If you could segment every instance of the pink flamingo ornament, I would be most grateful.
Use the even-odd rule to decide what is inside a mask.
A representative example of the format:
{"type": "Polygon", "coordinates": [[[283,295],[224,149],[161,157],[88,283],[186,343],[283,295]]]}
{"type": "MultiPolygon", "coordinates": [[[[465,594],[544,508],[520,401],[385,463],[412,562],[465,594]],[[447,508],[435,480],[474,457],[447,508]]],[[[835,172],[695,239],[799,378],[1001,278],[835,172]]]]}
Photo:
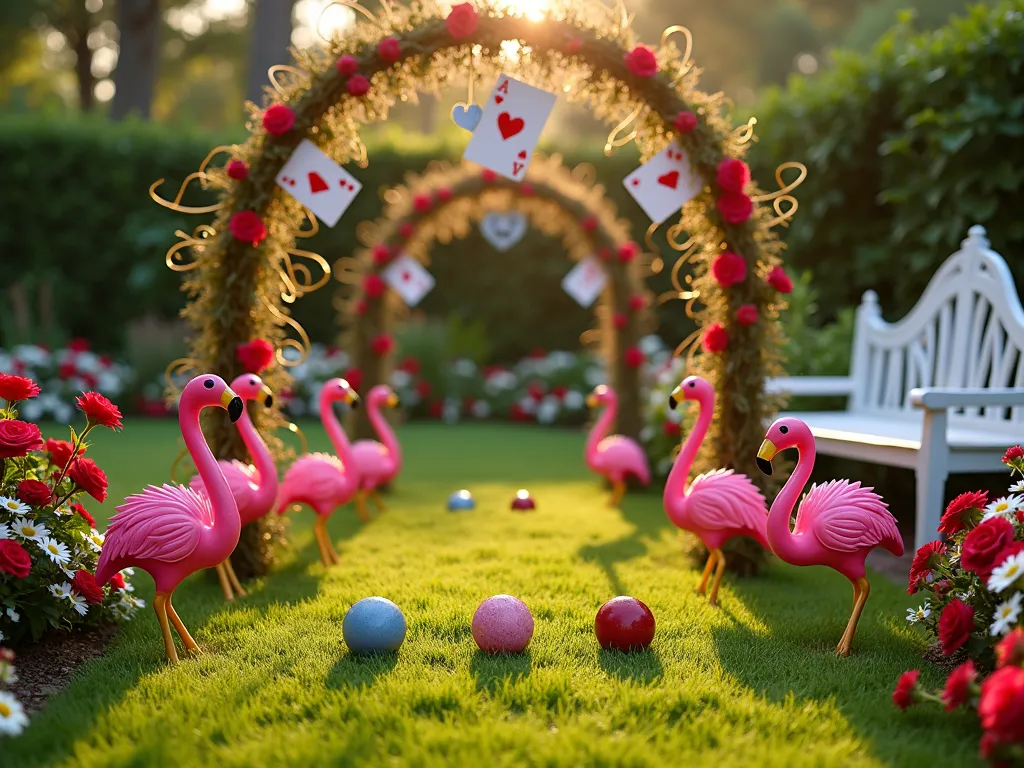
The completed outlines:
{"type": "Polygon", "coordinates": [[[853,611],[836,651],[839,656],[849,656],[857,625],[870,591],[870,584],[866,577],[865,560],[869,552],[879,545],[899,557],[905,549],[896,522],[884,501],[872,489],[848,480],[834,480],[821,485],[813,484],[800,504],[792,531],[790,521],[799,495],[810,477],[815,459],[815,440],[808,426],[796,418],[782,417],[771,425],[757,454],[757,466],[766,474],[772,474],[771,460],[781,451],[795,447],[798,452],[797,466],[771,506],[767,524],[767,537],[773,553],[784,561],[797,566],[825,565],[838,571],[852,582],[854,593],[853,611]]]}
{"type": "Polygon", "coordinates": [[[237,545],[241,525],[234,497],[202,433],[199,419],[200,409],[217,406],[227,410],[232,421],[238,421],[244,410],[244,404],[222,379],[211,373],[194,377],[183,389],[179,404],[179,423],[186,447],[203,481],[208,496],[181,485],[148,486],[142,493],[128,496],[110,521],[96,571],[97,584],[106,584],[115,574],[128,567],[142,568],[154,578],[156,589],[154,607],[163,635],[167,658],[174,663],[178,658],[168,621],[173,625],[187,651],[199,654],[200,650],[172,606],[172,592],[187,576],[198,570],[216,567],[228,557],[237,545]]]}
{"type": "Polygon", "coordinates": [[[698,475],[687,488],[687,481],[691,467],[713,419],[715,395],[712,385],[700,377],[690,375],[670,394],[669,407],[674,410],[681,401],[696,401],[700,409],[694,428],[684,443],[668,477],[664,491],[663,504],[669,518],[677,527],[693,532],[710,552],[697,593],[705,594],[711,573],[715,569],[708,602],[715,605],[727,561],[721,547],[734,536],[749,536],[769,550],[766,537],[767,505],[763,496],[749,478],[730,469],[719,469],[698,475]]]}
{"type": "Polygon", "coordinates": [[[360,440],[353,444],[352,449],[353,460],[360,479],[360,488],[356,499],[356,503],[360,516],[365,522],[369,517],[366,502],[367,493],[371,496],[378,511],[384,511],[385,507],[378,493],[377,488],[393,479],[401,469],[402,461],[401,448],[393,431],[380,409],[385,405],[392,408],[397,407],[399,400],[391,388],[385,385],[379,385],[372,388],[366,397],[368,418],[380,438],[380,442],[372,440],[360,440]]]}
{"type": "Polygon", "coordinates": [[[280,515],[291,505],[303,503],[311,507],[317,516],[313,529],[324,566],[328,567],[341,561],[327,533],[327,521],[334,510],[350,501],[358,490],[358,475],[355,468],[350,444],[333,409],[333,402],[343,402],[355,408],[360,398],[345,379],[335,378],[325,382],[319,396],[319,408],[322,423],[338,455],[323,453],[305,454],[294,461],[281,482],[276,505],[280,515]]]}
{"type": "MultiPolygon", "coordinates": [[[[235,499],[242,527],[261,518],[269,512],[274,504],[278,489],[277,469],[269,450],[253,424],[246,408],[235,424],[248,451],[255,464],[244,464],[237,460],[219,460],[218,464],[235,499]]],[[[244,402],[262,399],[265,406],[269,408],[274,403],[271,391],[255,374],[243,374],[232,380],[230,387],[244,402]]],[[[230,557],[215,568],[226,600],[233,601],[235,596],[245,597],[246,593],[235,574],[230,557]]],[[[205,496],[205,487],[201,475],[195,475],[190,482],[190,487],[205,496]]]]}
{"type": "Polygon", "coordinates": [[[604,409],[591,430],[585,448],[585,461],[590,470],[606,477],[613,484],[608,506],[617,507],[626,493],[626,480],[629,475],[635,476],[645,487],[650,481],[650,470],[647,456],[641,447],[632,439],[621,435],[607,435],[615,419],[618,402],[616,393],[608,385],[598,385],[587,398],[587,407],[594,408],[604,405],[604,409]]]}

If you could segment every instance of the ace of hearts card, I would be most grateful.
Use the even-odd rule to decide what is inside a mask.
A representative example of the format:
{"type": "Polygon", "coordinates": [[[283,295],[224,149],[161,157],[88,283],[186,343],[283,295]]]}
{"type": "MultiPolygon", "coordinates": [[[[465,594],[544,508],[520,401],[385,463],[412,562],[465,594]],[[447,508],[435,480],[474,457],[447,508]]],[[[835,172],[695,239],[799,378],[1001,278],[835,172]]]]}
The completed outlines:
{"type": "Polygon", "coordinates": [[[304,139],[277,175],[275,182],[311,211],[318,219],[329,227],[333,227],[342,216],[361,189],[361,183],[324,153],[310,140],[304,139]]]}
{"type": "Polygon", "coordinates": [[[463,155],[464,159],[478,164],[514,181],[522,180],[546,122],[556,101],[555,95],[502,74],[491,93],[479,122],[463,155]]]}
{"type": "Polygon", "coordinates": [[[701,192],[704,183],[690,166],[687,155],[673,142],[645,164],[625,177],[624,186],[641,207],[653,223],[659,224],[681,209],[684,204],[701,192]]]}

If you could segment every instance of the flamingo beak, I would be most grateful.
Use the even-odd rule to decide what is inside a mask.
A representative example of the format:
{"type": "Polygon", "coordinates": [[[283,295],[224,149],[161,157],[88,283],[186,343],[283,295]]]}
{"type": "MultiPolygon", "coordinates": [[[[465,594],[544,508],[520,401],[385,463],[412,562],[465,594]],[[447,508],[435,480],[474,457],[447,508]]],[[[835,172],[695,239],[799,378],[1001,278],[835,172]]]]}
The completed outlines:
{"type": "Polygon", "coordinates": [[[682,390],[681,386],[677,386],[670,394],[669,397],[668,406],[670,410],[675,410],[679,404],[684,399],[682,396],[682,390]]]}
{"type": "Polygon", "coordinates": [[[264,385],[261,389],[261,393],[264,397],[264,403],[265,407],[272,407],[273,403],[273,396],[272,392],[268,386],[264,385]]]}
{"type": "Polygon", "coordinates": [[[591,393],[586,400],[586,404],[588,408],[596,408],[599,404],[599,400],[595,394],[591,393]]]}
{"type": "Polygon", "coordinates": [[[389,395],[387,402],[388,406],[394,408],[399,405],[399,397],[393,393],[389,395]]]}
{"type": "Polygon", "coordinates": [[[357,393],[353,389],[349,389],[346,394],[345,401],[351,408],[356,409],[359,407],[360,398],[357,393]]]}
{"type": "Polygon", "coordinates": [[[771,461],[778,452],[777,448],[771,441],[766,439],[763,442],[760,447],[755,461],[760,471],[767,476],[771,476],[773,472],[771,461]]]}
{"type": "Polygon", "coordinates": [[[226,409],[232,422],[237,422],[244,411],[244,404],[240,397],[235,394],[230,388],[225,388],[221,396],[221,406],[226,409]]]}

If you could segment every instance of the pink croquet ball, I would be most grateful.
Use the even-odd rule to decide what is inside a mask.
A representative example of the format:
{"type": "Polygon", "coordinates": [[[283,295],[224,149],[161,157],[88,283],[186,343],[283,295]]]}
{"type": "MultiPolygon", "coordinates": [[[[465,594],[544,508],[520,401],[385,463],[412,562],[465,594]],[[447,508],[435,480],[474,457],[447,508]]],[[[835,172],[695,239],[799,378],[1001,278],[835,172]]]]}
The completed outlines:
{"type": "Polygon", "coordinates": [[[510,595],[501,594],[486,599],[477,608],[472,621],[472,632],[475,640],[480,649],[489,653],[516,653],[524,651],[533,636],[534,622],[530,609],[520,600],[510,595]]]}

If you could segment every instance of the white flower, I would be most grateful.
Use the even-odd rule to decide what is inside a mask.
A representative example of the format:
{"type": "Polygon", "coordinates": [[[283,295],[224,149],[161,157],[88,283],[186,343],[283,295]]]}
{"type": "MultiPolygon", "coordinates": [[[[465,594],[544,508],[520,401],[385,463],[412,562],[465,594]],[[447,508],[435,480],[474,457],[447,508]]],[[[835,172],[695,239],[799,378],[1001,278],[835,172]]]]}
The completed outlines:
{"type": "Polygon", "coordinates": [[[588,386],[592,388],[606,382],[606,376],[604,370],[596,366],[591,366],[586,369],[584,373],[584,378],[588,386]]]}
{"type": "Polygon", "coordinates": [[[40,542],[45,538],[49,536],[49,530],[41,524],[37,524],[25,517],[21,517],[14,522],[12,529],[14,534],[24,539],[40,542]]]}
{"type": "Polygon", "coordinates": [[[15,498],[0,496],[0,509],[12,515],[28,515],[31,511],[31,507],[15,498]]]}
{"type": "Polygon", "coordinates": [[[99,358],[96,354],[89,351],[82,351],[77,354],[75,358],[75,363],[78,371],[82,373],[96,373],[102,368],[101,363],[99,358]]]}
{"type": "Polygon", "coordinates": [[[70,599],[72,594],[72,589],[70,584],[66,582],[59,584],[52,584],[48,586],[48,590],[55,599],[70,599]]]}
{"type": "Polygon", "coordinates": [[[8,525],[0,523],[0,539],[10,539],[10,529],[8,525]]]}
{"type": "Polygon", "coordinates": [[[567,391],[563,398],[563,404],[566,409],[575,411],[581,409],[585,404],[585,398],[582,392],[573,389],[567,391]]]}
{"type": "Polygon", "coordinates": [[[642,428],[639,436],[641,441],[645,443],[649,442],[653,439],[655,435],[655,431],[654,427],[650,425],[647,425],[642,428]]]}
{"type": "Polygon", "coordinates": [[[555,421],[560,410],[560,404],[558,398],[551,395],[546,395],[542,400],[537,409],[537,418],[540,423],[545,424],[549,424],[555,421]]]}
{"type": "Polygon", "coordinates": [[[88,604],[83,596],[76,594],[72,594],[69,599],[71,600],[74,610],[80,615],[85,615],[88,611],[88,604]]]}
{"type": "Polygon", "coordinates": [[[463,377],[471,377],[476,373],[477,367],[473,361],[468,359],[458,359],[453,365],[453,369],[456,375],[463,377]]]}
{"type": "Polygon", "coordinates": [[[1021,614],[1022,606],[1022,593],[1016,592],[1007,600],[997,606],[990,630],[991,636],[998,636],[1007,634],[1021,614]]]}
{"type": "Polygon", "coordinates": [[[1024,496],[1012,495],[992,501],[985,509],[986,513],[983,518],[984,521],[997,517],[1005,517],[1011,515],[1024,507],[1024,496]]]}
{"type": "Polygon", "coordinates": [[[38,543],[40,547],[49,558],[55,563],[62,566],[70,560],[70,552],[67,546],[51,537],[47,537],[38,543]]]}
{"type": "Polygon", "coordinates": [[[7,615],[13,623],[18,623],[20,620],[20,615],[14,609],[9,607],[6,611],[7,615]]]}
{"type": "Polygon", "coordinates": [[[923,620],[929,616],[931,612],[930,604],[926,599],[925,604],[916,609],[908,608],[906,620],[910,623],[916,623],[923,620]]]}
{"type": "Polygon", "coordinates": [[[640,339],[639,346],[642,352],[644,352],[645,356],[650,357],[661,351],[664,347],[664,343],[661,338],[656,335],[652,334],[640,339]]]}
{"type": "Polygon", "coordinates": [[[20,734],[28,724],[28,719],[20,703],[8,692],[0,691],[0,734],[12,736],[20,734]]]}
{"type": "Polygon", "coordinates": [[[460,414],[460,404],[457,398],[448,398],[443,402],[442,413],[442,417],[445,423],[452,424],[458,422],[460,414]]]}
{"type": "Polygon", "coordinates": [[[104,534],[100,533],[94,529],[90,529],[89,532],[83,535],[91,550],[96,553],[100,552],[105,539],[104,534]]]}
{"type": "Polygon", "coordinates": [[[1012,485],[1009,489],[1012,493],[1024,493],[1024,479],[1012,485]]]}
{"type": "Polygon", "coordinates": [[[390,381],[393,388],[398,389],[405,389],[411,382],[411,376],[406,370],[397,369],[392,372],[390,381]]]}
{"type": "Polygon", "coordinates": [[[987,584],[989,590],[1000,593],[1024,576],[1024,552],[1019,552],[1009,557],[993,570],[987,584]]]}
{"type": "Polygon", "coordinates": [[[473,402],[470,410],[474,417],[480,419],[485,419],[490,415],[491,411],[490,404],[485,400],[481,399],[473,402]]]}
{"type": "Polygon", "coordinates": [[[519,404],[524,413],[533,414],[536,412],[536,401],[531,397],[528,396],[523,398],[519,402],[519,404]]]}

